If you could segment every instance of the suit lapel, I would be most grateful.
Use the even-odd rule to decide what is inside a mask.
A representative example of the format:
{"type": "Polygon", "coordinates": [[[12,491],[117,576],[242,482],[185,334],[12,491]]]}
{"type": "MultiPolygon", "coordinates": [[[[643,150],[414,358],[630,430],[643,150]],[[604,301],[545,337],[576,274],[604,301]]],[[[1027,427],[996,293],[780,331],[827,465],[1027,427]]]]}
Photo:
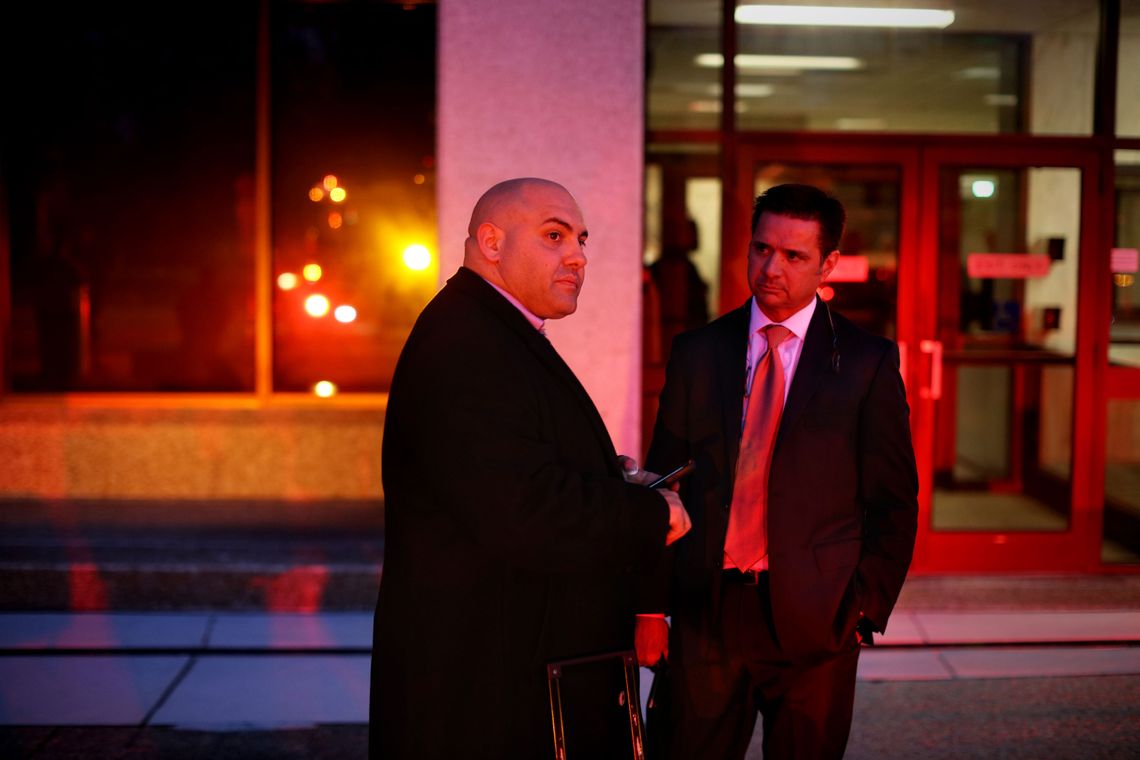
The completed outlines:
{"type": "Polygon", "coordinates": [[[547,338],[536,330],[514,305],[510,303],[479,275],[462,266],[448,283],[473,297],[496,314],[507,328],[519,336],[526,348],[566,384],[581,406],[586,417],[589,421],[598,440],[608,454],[607,461],[611,462],[611,469],[617,470],[616,452],[610,435],[595,405],[578,379],[547,338]]]}
{"type": "Polygon", "coordinates": [[[722,405],[722,423],[726,448],[726,471],[731,479],[735,471],[740,446],[748,339],[748,329],[750,317],[750,301],[728,315],[719,334],[716,349],[716,373],[722,405]]]}
{"type": "Polygon", "coordinates": [[[789,430],[793,429],[799,418],[831,370],[832,338],[825,311],[825,306],[821,303],[817,303],[805,340],[781,419],[776,445],[778,451],[781,442],[789,430]]]}

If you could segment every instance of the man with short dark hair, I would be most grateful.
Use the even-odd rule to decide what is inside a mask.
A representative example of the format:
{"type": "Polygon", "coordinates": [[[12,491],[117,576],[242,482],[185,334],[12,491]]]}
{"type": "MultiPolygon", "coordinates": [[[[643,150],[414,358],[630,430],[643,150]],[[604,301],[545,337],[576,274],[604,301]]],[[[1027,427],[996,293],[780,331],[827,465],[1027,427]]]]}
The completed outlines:
{"type": "MultiPolygon", "coordinates": [[[[545,667],[548,662],[631,649],[633,629],[632,571],[654,560],[688,529],[688,518],[676,494],[627,482],[607,430],[589,396],[542,332],[543,322],[573,314],[584,279],[586,228],[581,209],[566,189],[551,181],[527,178],[498,183],[482,196],[473,210],[463,265],[420,315],[402,351],[391,385],[384,430],[385,558],[375,623],[370,716],[370,755],[375,758],[544,758],[554,755],[545,667]]],[[[608,671],[567,680],[567,741],[578,757],[628,757],[630,737],[626,708],[619,703],[620,685],[608,671]]]]}
{"type": "Polygon", "coordinates": [[[837,264],[846,214],[838,201],[810,185],[780,185],[755,200],[747,275],[753,296],[747,303],[707,326],[679,336],[674,343],[647,465],[657,470],[694,457],[698,468],[680,487],[694,527],[650,588],[637,625],[637,655],[644,666],[668,655],[672,703],[667,710],[669,758],[744,758],[758,714],[763,716],[763,751],[768,758],[840,758],[850,730],[860,642],[884,629],[910,564],[916,531],[917,476],[897,347],[890,340],[870,335],[832,311],[815,293],[837,264]],[[666,627],[664,612],[672,613],[672,630],[666,627]]]}

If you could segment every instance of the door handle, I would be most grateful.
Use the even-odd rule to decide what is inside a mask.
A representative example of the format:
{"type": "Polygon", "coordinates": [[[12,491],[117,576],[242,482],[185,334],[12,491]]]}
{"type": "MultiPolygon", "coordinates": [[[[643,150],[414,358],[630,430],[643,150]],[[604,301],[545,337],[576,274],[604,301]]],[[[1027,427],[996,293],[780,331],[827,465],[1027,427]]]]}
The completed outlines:
{"type": "Polygon", "coordinates": [[[937,400],[942,397],[942,361],[943,345],[941,341],[925,339],[920,342],[920,352],[931,355],[931,365],[930,382],[928,386],[920,388],[920,397],[924,399],[937,400]]]}

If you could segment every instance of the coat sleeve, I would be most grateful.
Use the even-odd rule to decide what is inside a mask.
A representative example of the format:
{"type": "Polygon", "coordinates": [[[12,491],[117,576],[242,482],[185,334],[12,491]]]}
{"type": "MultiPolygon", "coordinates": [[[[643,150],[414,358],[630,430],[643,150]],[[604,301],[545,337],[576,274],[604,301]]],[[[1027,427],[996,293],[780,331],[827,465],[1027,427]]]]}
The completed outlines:
{"type": "Polygon", "coordinates": [[[606,454],[586,424],[558,427],[555,405],[577,403],[551,374],[530,370],[516,347],[507,340],[487,340],[474,345],[438,344],[412,358],[413,367],[401,385],[400,408],[389,410],[416,422],[401,427],[409,449],[385,461],[385,470],[405,462],[414,469],[427,458],[436,465],[420,486],[430,498],[418,500],[414,508],[436,512],[440,528],[459,532],[452,540],[475,543],[479,554],[514,567],[551,572],[623,567],[655,561],[663,549],[669,513],[664,498],[651,490],[624,482],[616,467],[605,467],[606,454]]]}
{"type": "Polygon", "coordinates": [[[859,449],[860,497],[864,510],[864,548],[858,570],[859,597],[863,612],[877,630],[882,631],[898,597],[912,557],[916,534],[918,480],[909,422],[909,411],[899,370],[899,352],[893,342],[882,355],[861,413],[859,449]]]}

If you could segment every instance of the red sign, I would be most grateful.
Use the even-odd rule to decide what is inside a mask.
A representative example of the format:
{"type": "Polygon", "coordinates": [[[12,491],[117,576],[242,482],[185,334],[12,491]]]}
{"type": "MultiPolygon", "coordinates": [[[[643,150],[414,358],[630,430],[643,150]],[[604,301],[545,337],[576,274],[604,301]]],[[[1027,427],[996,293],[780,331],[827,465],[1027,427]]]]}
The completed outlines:
{"type": "Polygon", "coordinates": [[[967,272],[970,278],[987,279],[1021,279],[1041,277],[1050,274],[1051,258],[1045,254],[1000,253],[972,253],[967,256],[967,272]]]}
{"type": "Polygon", "coordinates": [[[1140,270],[1140,250],[1134,248],[1130,249],[1126,248],[1113,248],[1111,251],[1111,272],[1116,273],[1134,273],[1140,270]]]}
{"type": "Polygon", "coordinates": [[[866,256],[856,255],[841,255],[835,267],[827,278],[828,282],[867,282],[869,275],[869,261],[866,256]]]}

